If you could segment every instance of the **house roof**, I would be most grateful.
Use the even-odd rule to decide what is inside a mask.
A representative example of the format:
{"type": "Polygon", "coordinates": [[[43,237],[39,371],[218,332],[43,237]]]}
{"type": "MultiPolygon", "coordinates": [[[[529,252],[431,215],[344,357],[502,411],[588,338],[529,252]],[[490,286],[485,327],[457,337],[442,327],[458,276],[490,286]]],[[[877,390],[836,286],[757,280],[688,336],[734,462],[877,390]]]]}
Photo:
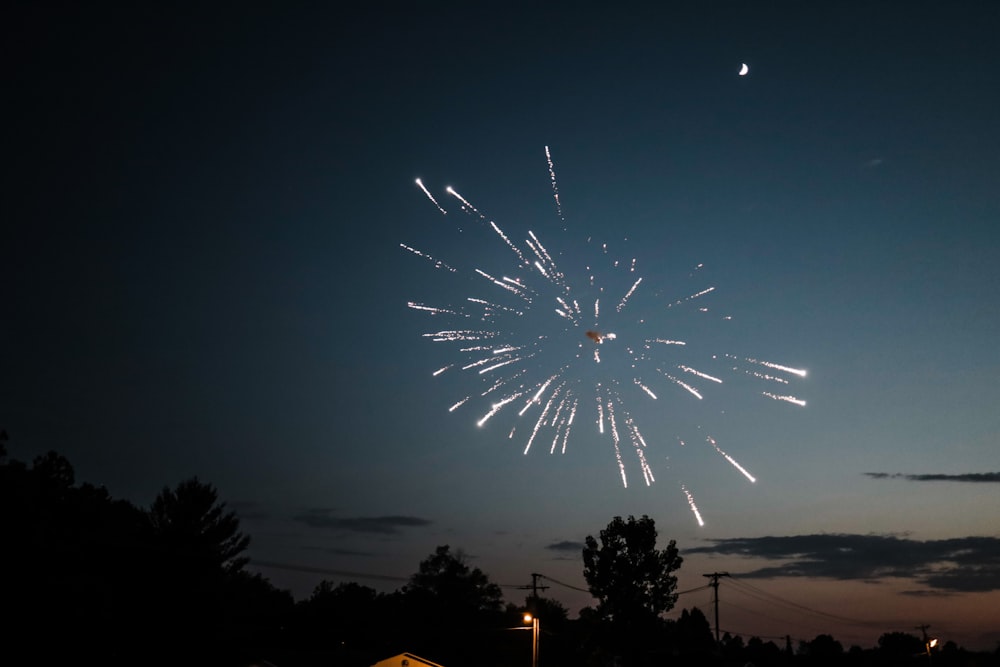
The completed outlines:
{"type": "Polygon", "coordinates": [[[377,662],[371,667],[443,667],[437,663],[433,662],[410,653],[403,653],[377,662]]]}

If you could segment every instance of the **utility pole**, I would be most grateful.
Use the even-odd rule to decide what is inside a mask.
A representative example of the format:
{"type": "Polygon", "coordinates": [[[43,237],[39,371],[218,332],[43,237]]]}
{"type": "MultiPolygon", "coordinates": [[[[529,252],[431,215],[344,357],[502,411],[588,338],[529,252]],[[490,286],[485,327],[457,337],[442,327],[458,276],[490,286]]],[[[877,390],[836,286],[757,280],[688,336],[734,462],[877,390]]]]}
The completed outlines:
{"type": "Polygon", "coordinates": [[[519,586],[518,589],[528,590],[532,590],[530,610],[533,614],[537,614],[538,610],[536,604],[539,597],[539,590],[546,590],[550,587],[539,584],[539,579],[544,577],[544,575],[537,573],[531,573],[532,583],[527,586],[519,586]]]}
{"type": "Polygon", "coordinates": [[[709,574],[704,574],[702,575],[712,580],[710,585],[714,588],[714,604],[715,632],[717,647],[720,643],[719,616],[719,602],[718,598],[719,578],[730,576],[728,572],[716,572],[709,574]]]}
{"type": "Polygon", "coordinates": [[[531,585],[532,591],[532,596],[536,601],[539,597],[538,592],[540,590],[546,590],[550,587],[542,585],[539,585],[538,580],[544,576],[544,575],[537,573],[531,573],[532,581],[531,585]]]}

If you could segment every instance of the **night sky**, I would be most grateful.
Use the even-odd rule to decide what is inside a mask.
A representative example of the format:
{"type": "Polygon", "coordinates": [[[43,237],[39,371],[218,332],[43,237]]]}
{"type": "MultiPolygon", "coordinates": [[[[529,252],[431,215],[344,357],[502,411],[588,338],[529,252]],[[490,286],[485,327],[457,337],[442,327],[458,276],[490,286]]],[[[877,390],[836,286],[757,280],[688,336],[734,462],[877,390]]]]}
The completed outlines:
{"type": "Polygon", "coordinates": [[[579,549],[614,517],[647,514],[683,554],[678,609],[713,606],[703,573],[730,571],[720,586],[721,628],[748,637],[810,639],[821,633],[869,648],[884,631],[930,632],[969,648],[993,649],[1000,638],[1000,230],[1000,4],[985,2],[681,3],[583,10],[573,4],[439,3],[251,8],[238,3],[206,9],[19,6],[3,21],[5,190],[0,217],[0,417],[12,457],[27,461],[52,448],[70,459],[78,478],[142,506],[191,475],[214,485],[252,538],[250,566],[302,599],[323,577],[393,591],[440,545],[461,551],[519,603],[535,571],[574,615],[589,603],[579,549]],[[550,453],[552,430],[523,451],[543,405],[517,417],[526,396],[479,428],[477,422],[508,386],[484,397],[482,375],[458,367],[480,357],[422,334],[457,329],[502,331],[503,340],[542,341],[533,357],[511,364],[535,380],[562,367],[581,404],[564,452],[550,453]],[[518,261],[489,220],[522,250],[533,232],[591,312],[597,282],[605,286],[601,321],[618,335],[598,347],[554,313],[554,283],[518,261]],[[597,385],[617,391],[624,485],[611,435],[597,432],[597,385]],[[523,307],[490,320],[416,310],[408,302],[472,313],[469,296],[523,307]],[[475,273],[530,280],[538,295],[530,304],[475,273]],[[635,420],[654,481],[647,485],[624,425],[624,410],[635,420]],[[658,344],[638,364],[623,350],[654,338],[686,340],[683,347],[658,344]],[[634,276],[644,279],[622,315],[614,308],[634,276]],[[748,362],[748,358],[808,371],[804,378],[748,362]],[[401,247],[400,243],[447,263],[453,272],[401,247]],[[801,398],[805,407],[766,397],[764,392],[801,398]],[[709,440],[756,477],[751,483],[709,440]],[[685,371],[682,364],[720,378],[721,385],[685,371]],[[449,185],[483,214],[464,210],[449,185]],[[419,177],[446,215],[416,186],[419,177]],[[748,372],[787,377],[786,386],[748,372]],[[668,375],[700,390],[701,401],[668,375]]]}

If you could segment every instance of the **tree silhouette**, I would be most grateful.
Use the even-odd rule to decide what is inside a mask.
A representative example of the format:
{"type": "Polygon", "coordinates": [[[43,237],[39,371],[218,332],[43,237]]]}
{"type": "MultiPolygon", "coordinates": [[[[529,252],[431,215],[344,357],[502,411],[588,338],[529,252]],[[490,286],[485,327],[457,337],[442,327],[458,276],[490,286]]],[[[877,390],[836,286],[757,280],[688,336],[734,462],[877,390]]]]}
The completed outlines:
{"type": "Polygon", "coordinates": [[[808,657],[811,664],[820,665],[827,665],[834,664],[844,655],[844,650],[841,643],[828,634],[821,634],[816,636],[813,640],[803,643],[802,649],[802,653],[808,657]]]}
{"type": "Polygon", "coordinates": [[[657,533],[652,519],[644,515],[638,520],[631,516],[625,521],[616,516],[600,534],[601,546],[593,536],[587,536],[583,554],[585,579],[592,594],[599,602],[597,609],[600,616],[607,620],[624,623],[645,622],[671,609],[677,600],[677,578],[672,573],[681,567],[682,562],[675,541],[671,540],[663,551],[656,548],[657,533]]]}
{"type": "Polygon", "coordinates": [[[470,568],[465,562],[465,555],[460,552],[452,554],[448,545],[437,547],[435,553],[419,564],[419,571],[411,577],[407,590],[415,596],[425,600],[433,606],[442,606],[447,608],[451,614],[480,614],[484,612],[495,613],[502,609],[502,593],[499,586],[489,581],[488,577],[478,568],[470,568]]]}
{"type": "Polygon", "coordinates": [[[248,546],[249,538],[240,532],[238,519],[234,512],[227,512],[214,487],[192,478],[182,482],[174,489],[164,488],[152,504],[146,516],[152,549],[151,563],[159,575],[149,591],[157,605],[151,610],[153,641],[163,646],[160,656],[163,661],[172,661],[195,650],[217,657],[227,650],[223,643],[233,610],[226,606],[226,597],[248,559],[240,555],[248,546]]]}
{"type": "Polygon", "coordinates": [[[708,656],[713,653],[716,647],[714,636],[709,621],[703,612],[698,607],[694,607],[690,610],[684,608],[674,625],[674,647],[681,654],[687,656],[708,656]]]}
{"type": "Polygon", "coordinates": [[[217,491],[212,485],[202,483],[195,477],[180,483],[174,491],[165,487],[155,500],[148,513],[149,522],[155,536],[188,565],[231,573],[241,570],[249,559],[239,556],[249,546],[250,538],[239,531],[239,520],[234,512],[226,512],[224,503],[219,503],[217,491]]]}
{"type": "Polygon", "coordinates": [[[438,546],[433,554],[419,564],[419,568],[403,591],[403,604],[408,613],[407,641],[413,646],[427,646],[429,651],[437,651],[437,662],[462,664],[483,660],[482,645],[502,627],[503,602],[501,589],[478,568],[469,568],[462,552],[451,553],[449,545],[438,546]]]}
{"type": "Polygon", "coordinates": [[[365,651],[378,641],[387,639],[386,634],[384,614],[381,608],[382,598],[374,589],[352,582],[335,584],[324,579],[313,591],[310,597],[298,605],[298,617],[304,641],[308,642],[313,648],[334,647],[339,658],[365,651]]]}
{"type": "Polygon", "coordinates": [[[0,451],[0,533],[5,547],[0,550],[0,570],[3,574],[3,599],[6,607],[17,612],[8,616],[0,663],[6,663],[5,653],[42,664],[58,662],[77,654],[99,652],[111,663],[137,641],[142,613],[141,586],[136,583],[144,562],[141,553],[142,512],[127,502],[113,500],[105,489],[86,484],[76,487],[74,470],[68,460],[53,451],[36,458],[30,468],[19,461],[6,461],[6,451],[0,451]]]}
{"type": "Polygon", "coordinates": [[[900,662],[905,662],[913,656],[923,653],[925,649],[924,642],[920,637],[907,633],[897,631],[883,634],[878,638],[879,652],[887,661],[900,662]]]}
{"type": "Polygon", "coordinates": [[[654,521],[646,515],[637,520],[631,515],[626,521],[616,516],[600,534],[600,547],[595,537],[587,536],[583,550],[584,574],[591,593],[599,601],[594,616],[599,623],[594,627],[598,640],[631,664],[637,664],[646,657],[665,648],[667,626],[660,615],[672,608],[676,601],[677,578],[672,574],[681,566],[682,560],[672,539],[663,551],[656,548],[657,534],[654,521]]]}

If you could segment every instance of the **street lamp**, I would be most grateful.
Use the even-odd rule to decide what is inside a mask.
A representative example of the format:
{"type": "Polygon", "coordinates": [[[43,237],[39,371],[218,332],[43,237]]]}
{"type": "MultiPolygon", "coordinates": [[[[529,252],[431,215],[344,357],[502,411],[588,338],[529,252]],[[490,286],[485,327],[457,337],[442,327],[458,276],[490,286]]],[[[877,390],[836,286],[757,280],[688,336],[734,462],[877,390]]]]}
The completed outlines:
{"type": "Polygon", "coordinates": [[[936,646],[938,642],[937,638],[932,638],[928,637],[927,630],[930,626],[925,624],[916,627],[921,630],[925,644],[925,648],[928,659],[928,665],[931,665],[932,661],[932,656],[931,649],[936,646]]]}
{"type": "Polygon", "coordinates": [[[523,619],[526,624],[531,624],[532,634],[532,667],[538,667],[539,640],[540,626],[538,617],[526,612],[523,617],[523,619]]]}

